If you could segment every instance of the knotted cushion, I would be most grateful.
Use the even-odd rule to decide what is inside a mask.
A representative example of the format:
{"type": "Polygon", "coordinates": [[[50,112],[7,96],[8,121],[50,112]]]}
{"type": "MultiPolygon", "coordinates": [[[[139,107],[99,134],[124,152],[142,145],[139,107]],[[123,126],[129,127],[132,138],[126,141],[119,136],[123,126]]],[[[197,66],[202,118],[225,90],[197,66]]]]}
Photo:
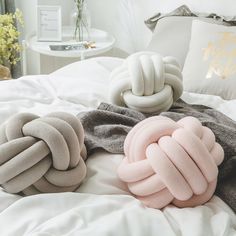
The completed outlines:
{"type": "Polygon", "coordinates": [[[74,191],[80,185],[86,174],[86,167],[84,161],[86,158],[86,149],[84,143],[84,133],[83,128],[79,120],[71,114],[59,112],[61,113],[53,113],[41,118],[33,114],[27,113],[18,114],[12,117],[4,124],[0,128],[0,184],[7,192],[12,193],[22,192],[26,195],[41,193],[74,191]]]}
{"type": "Polygon", "coordinates": [[[109,95],[110,102],[116,105],[125,106],[146,113],[159,113],[163,111],[167,111],[171,106],[181,95],[183,90],[181,69],[175,58],[171,57],[163,57],[159,54],[151,52],[139,52],[128,57],[121,66],[117,68],[111,73],[109,95]]]}
{"type": "Polygon", "coordinates": [[[179,207],[191,207],[202,204],[209,200],[212,196],[215,190],[217,181],[218,170],[217,166],[223,161],[224,156],[224,152],[221,146],[215,141],[215,137],[213,133],[209,128],[202,126],[199,120],[193,117],[186,117],[176,122],[166,117],[156,116],[144,120],[136,125],[128,134],[125,141],[124,146],[125,157],[118,169],[118,174],[121,179],[126,182],[130,191],[147,206],[160,209],[171,203],[179,207]]]}

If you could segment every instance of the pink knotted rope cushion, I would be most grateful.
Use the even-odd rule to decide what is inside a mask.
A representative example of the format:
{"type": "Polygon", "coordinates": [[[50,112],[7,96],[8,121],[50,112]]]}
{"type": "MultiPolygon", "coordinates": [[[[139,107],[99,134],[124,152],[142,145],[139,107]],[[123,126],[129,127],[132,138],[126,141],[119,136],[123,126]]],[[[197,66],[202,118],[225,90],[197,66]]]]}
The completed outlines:
{"type": "Polygon", "coordinates": [[[217,167],[223,160],[224,156],[224,152],[222,148],[215,140],[215,136],[211,130],[201,124],[199,120],[193,117],[186,117],[176,122],[166,117],[156,116],[144,120],[136,125],[128,134],[125,141],[124,146],[125,157],[118,169],[118,174],[121,180],[127,183],[129,190],[140,200],[147,206],[160,209],[171,203],[179,207],[191,207],[203,204],[209,200],[214,193],[216,187],[218,171],[217,167]]]}

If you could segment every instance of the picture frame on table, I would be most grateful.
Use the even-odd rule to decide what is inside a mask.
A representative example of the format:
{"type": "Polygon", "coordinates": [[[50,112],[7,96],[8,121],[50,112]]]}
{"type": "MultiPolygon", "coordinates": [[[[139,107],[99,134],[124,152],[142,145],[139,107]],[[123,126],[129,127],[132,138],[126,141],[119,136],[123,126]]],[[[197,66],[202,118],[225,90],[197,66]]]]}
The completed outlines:
{"type": "Polygon", "coordinates": [[[62,39],[62,21],[61,10],[61,6],[57,6],[39,5],[37,7],[37,40],[40,41],[61,41],[62,39]]]}

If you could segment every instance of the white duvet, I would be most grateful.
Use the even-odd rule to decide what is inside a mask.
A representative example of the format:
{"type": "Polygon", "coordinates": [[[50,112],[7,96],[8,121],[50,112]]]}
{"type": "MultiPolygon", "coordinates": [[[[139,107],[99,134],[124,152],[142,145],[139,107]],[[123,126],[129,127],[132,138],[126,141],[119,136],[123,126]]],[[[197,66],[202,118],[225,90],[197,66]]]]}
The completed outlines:
{"type": "MultiPolygon", "coordinates": [[[[181,209],[171,206],[166,207],[163,211],[146,208],[137,200],[128,193],[125,187],[118,179],[116,175],[116,169],[123,155],[114,155],[100,151],[90,157],[87,162],[88,168],[88,174],[83,184],[76,193],[44,194],[27,197],[8,194],[0,190],[0,236],[58,236],[62,235],[79,236],[87,235],[106,236],[116,235],[121,236],[170,236],[174,235],[193,236],[231,236],[236,235],[236,217],[230,208],[219,198],[215,196],[206,204],[198,207],[181,209]]],[[[0,82],[0,124],[13,114],[17,112],[31,112],[41,115],[54,111],[65,111],[75,114],[81,111],[93,109],[102,101],[107,101],[107,93],[110,71],[122,62],[120,59],[110,58],[98,58],[72,64],[50,75],[40,76],[29,76],[13,81],[0,82]]],[[[208,105],[224,113],[236,121],[236,100],[226,101],[214,96],[184,93],[182,97],[186,102],[208,105]]]]}

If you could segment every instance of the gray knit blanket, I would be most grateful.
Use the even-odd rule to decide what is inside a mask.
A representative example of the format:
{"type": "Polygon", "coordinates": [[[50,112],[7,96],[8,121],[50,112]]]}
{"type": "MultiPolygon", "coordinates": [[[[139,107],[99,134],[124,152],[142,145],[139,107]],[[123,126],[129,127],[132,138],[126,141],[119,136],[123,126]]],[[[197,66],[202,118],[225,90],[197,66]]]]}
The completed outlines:
{"type": "MultiPolygon", "coordinates": [[[[216,194],[222,199],[236,212],[236,122],[235,122],[223,114],[215,110],[205,106],[199,105],[190,105],[180,100],[174,104],[169,111],[161,113],[160,115],[168,117],[176,121],[186,116],[192,116],[198,118],[204,126],[206,126],[212,130],[216,137],[216,141],[221,144],[225,152],[225,157],[223,162],[219,168],[218,186],[217,184],[216,194]]],[[[132,127],[142,120],[152,115],[144,114],[127,108],[123,108],[105,103],[101,103],[97,110],[78,114],[85,131],[85,142],[87,149],[89,155],[98,149],[102,149],[112,153],[120,154],[124,153],[123,149],[124,141],[128,132],[132,129],[132,127]]]]}

